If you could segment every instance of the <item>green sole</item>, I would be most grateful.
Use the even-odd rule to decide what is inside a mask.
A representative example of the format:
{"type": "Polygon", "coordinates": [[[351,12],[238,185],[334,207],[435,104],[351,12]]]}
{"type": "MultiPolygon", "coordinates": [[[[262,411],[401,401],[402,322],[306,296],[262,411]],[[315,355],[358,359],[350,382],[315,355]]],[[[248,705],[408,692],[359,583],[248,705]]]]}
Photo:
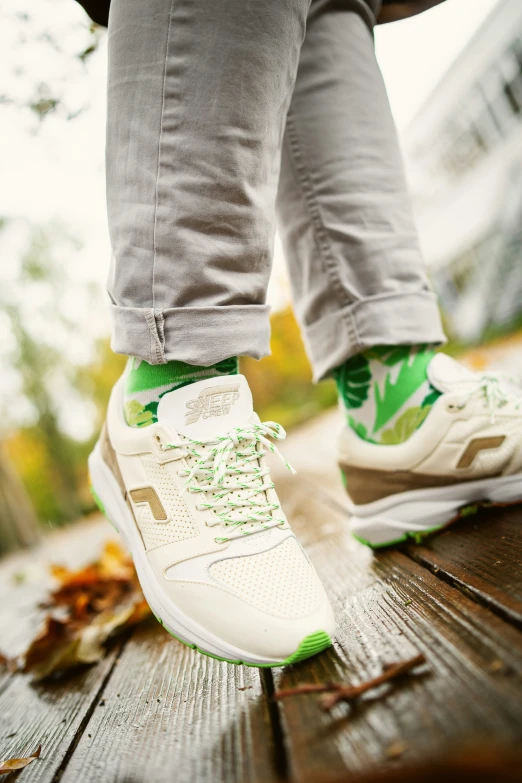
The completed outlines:
{"type": "Polygon", "coordinates": [[[323,651],[332,645],[331,637],[325,631],[318,631],[305,637],[295,652],[283,661],[265,664],[256,664],[240,660],[235,660],[229,659],[212,654],[200,648],[196,645],[185,642],[169,629],[165,625],[159,617],[153,613],[160,625],[174,638],[185,646],[213,659],[235,665],[242,665],[254,668],[273,668],[291,665],[307,659],[323,651]]]}
{"type": "MultiPolygon", "coordinates": [[[[157,620],[168,633],[186,646],[214,659],[237,665],[243,665],[255,668],[274,668],[294,664],[313,656],[323,651],[332,645],[331,637],[325,631],[318,631],[305,637],[297,649],[293,654],[283,661],[269,664],[254,664],[237,660],[226,659],[212,654],[203,650],[196,645],[185,642],[168,629],[159,617],[153,613],[157,620]]],[[[96,503],[100,510],[106,517],[113,527],[118,530],[108,517],[102,502],[91,485],[90,490],[96,503]]]]}
{"type": "Polygon", "coordinates": [[[96,504],[99,509],[106,517],[108,519],[105,509],[105,508],[101,500],[95,491],[93,486],[90,483],[89,488],[92,496],[96,504]]]}
{"type": "Polygon", "coordinates": [[[95,502],[100,511],[104,514],[105,517],[114,529],[119,535],[119,531],[115,524],[111,520],[106,511],[104,505],[91,484],[89,488],[95,502]]]}
{"type": "Polygon", "coordinates": [[[480,507],[488,504],[474,504],[463,507],[455,518],[444,524],[422,531],[414,531],[408,532],[399,538],[389,541],[376,544],[370,542],[354,533],[351,533],[353,537],[362,544],[372,549],[378,549],[390,547],[404,542],[410,540],[417,544],[422,543],[424,539],[437,532],[447,528],[455,522],[462,518],[476,514],[480,507]]]}
{"type": "Polygon", "coordinates": [[[421,543],[424,538],[446,527],[446,525],[445,525],[420,532],[409,532],[405,534],[400,538],[385,542],[382,542],[377,544],[370,542],[354,533],[351,535],[360,543],[372,549],[381,549],[400,544],[410,539],[414,540],[415,543],[421,543]]]}

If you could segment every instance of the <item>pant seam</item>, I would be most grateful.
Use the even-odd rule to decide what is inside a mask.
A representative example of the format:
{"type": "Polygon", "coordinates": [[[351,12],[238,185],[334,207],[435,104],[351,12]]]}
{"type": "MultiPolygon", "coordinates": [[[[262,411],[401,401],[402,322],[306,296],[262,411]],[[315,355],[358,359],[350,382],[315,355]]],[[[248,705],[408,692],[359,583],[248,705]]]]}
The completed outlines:
{"type": "Polygon", "coordinates": [[[287,130],[290,148],[310,218],[310,221],[318,240],[318,247],[327,271],[333,282],[342,306],[350,304],[352,300],[346,296],[337,272],[337,264],[332,257],[323,223],[321,219],[319,206],[314,196],[311,180],[304,164],[295,126],[293,115],[290,110],[287,117],[287,130]]]}
{"type": "Polygon", "coordinates": [[[165,347],[164,318],[162,310],[155,310],[155,322],[158,338],[158,342],[156,354],[158,359],[158,363],[166,363],[165,352],[165,347]]]}
{"type": "Polygon", "coordinates": [[[302,191],[312,227],[317,239],[317,245],[327,273],[331,280],[338,299],[338,311],[347,329],[349,338],[358,346],[360,341],[353,315],[345,309],[356,301],[347,295],[338,274],[338,264],[332,256],[327,237],[321,217],[319,206],[314,196],[311,180],[304,164],[292,113],[289,111],[287,118],[287,134],[291,156],[293,160],[298,180],[302,191]]]}
{"type": "Polygon", "coordinates": [[[152,307],[155,308],[155,266],[157,254],[156,235],[158,206],[159,202],[159,185],[161,165],[161,151],[163,135],[163,123],[165,106],[166,86],[167,73],[168,53],[170,39],[172,18],[172,13],[174,0],[170,0],[169,13],[165,51],[165,59],[163,75],[162,96],[162,103],[160,117],[160,123],[158,143],[157,168],[157,172],[155,186],[155,197],[153,221],[153,250],[151,286],[152,290],[152,307]]]}
{"type": "Polygon", "coordinates": [[[160,364],[166,363],[164,348],[165,339],[164,338],[164,318],[161,310],[145,309],[144,315],[147,325],[149,340],[149,348],[151,363],[160,364]],[[155,362],[153,360],[155,356],[155,362]]]}

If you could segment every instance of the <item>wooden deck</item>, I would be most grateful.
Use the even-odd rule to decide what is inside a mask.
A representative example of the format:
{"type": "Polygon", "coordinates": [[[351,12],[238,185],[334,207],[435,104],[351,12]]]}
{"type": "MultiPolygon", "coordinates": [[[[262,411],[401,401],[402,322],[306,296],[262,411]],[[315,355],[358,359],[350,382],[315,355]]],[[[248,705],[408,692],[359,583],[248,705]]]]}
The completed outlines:
{"type": "MultiPolygon", "coordinates": [[[[23,780],[45,783],[130,783],[280,781],[290,779],[308,783],[378,766],[395,767],[413,759],[439,754],[464,743],[486,740],[521,745],[522,726],[522,508],[490,509],[463,520],[421,546],[409,545],[375,555],[349,536],[343,493],[334,462],[337,413],[328,413],[291,435],[283,452],[299,472],[294,479],[276,467],[276,479],[287,513],[318,570],[335,607],[339,626],[335,647],[316,658],[283,670],[261,671],[228,665],[200,655],[173,640],[155,621],[146,622],[116,644],[102,663],[53,685],[32,685],[24,674],[0,674],[0,758],[24,754],[42,743],[42,757],[21,773],[23,780]],[[274,689],[315,681],[334,680],[357,683],[381,672],[383,664],[410,657],[420,651],[427,656],[428,675],[406,679],[399,687],[367,696],[355,709],[341,704],[329,715],[320,710],[315,696],[300,696],[276,703],[271,698],[274,689]]],[[[112,529],[99,518],[49,537],[39,550],[11,557],[0,566],[0,648],[11,655],[22,651],[41,618],[36,605],[45,590],[44,569],[51,560],[77,564],[95,555],[102,540],[113,537],[112,529]]]]}

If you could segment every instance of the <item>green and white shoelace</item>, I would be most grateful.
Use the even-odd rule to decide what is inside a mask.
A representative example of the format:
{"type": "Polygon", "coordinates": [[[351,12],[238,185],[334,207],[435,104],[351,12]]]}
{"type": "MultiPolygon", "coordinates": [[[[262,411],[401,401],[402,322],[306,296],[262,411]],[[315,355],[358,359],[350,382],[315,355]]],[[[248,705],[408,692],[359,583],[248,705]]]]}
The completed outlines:
{"type": "Polygon", "coordinates": [[[296,473],[269,438],[282,441],[287,435],[282,425],[269,421],[247,427],[236,427],[225,435],[210,439],[198,439],[179,434],[180,443],[162,444],[161,448],[178,450],[178,456],[187,460],[189,467],[181,470],[179,475],[185,475],[186,479],[182,492],[198,493],[202,496],[197,508],[214,512],[215,521],[206,522],[210,526],[219,526],[230,529],[225,535],[216,537],[216,542],[222,542],[286,524],[285,518],[276,514],[281,508],[279,503],[269,501],[267,493],[275,487],[269,476],[269,467],[261,467],[260,460],[269,450],[280,458],[291,472],[296,473]]]}
{"type": "Polygon", "coordinates": [[[471,387],[468,392],[463,391],[461,399],[455,406],[460,411],[467,405],[471,398],[478,393],[484,396],[489,413],[491,423],[494,424],[496,420],[496,411],[501,408],[510,403],[514,403],[515,410],[519,410],[522,404],[522,389],[519,391],[516,381],[499,373],[484,373],[479,378],[469,382],[471,387]]]}

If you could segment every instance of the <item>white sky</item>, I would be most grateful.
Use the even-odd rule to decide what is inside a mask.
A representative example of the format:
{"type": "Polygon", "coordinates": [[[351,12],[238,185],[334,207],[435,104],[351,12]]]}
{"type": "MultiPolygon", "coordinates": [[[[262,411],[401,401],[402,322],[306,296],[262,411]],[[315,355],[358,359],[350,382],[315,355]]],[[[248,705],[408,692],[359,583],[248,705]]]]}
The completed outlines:
{"type": "MultiPolygon", "coordinates": [[[[104,287],[110,251],[106,229],[103,175],[106,49],[105,38],[85,70],[72,54],[81,51],[86,35],[86,20],[82,9],[72,0],[4,0],[2,15],[9,14],[0,27],[0,72],[8,83],[0,86],[0,94],[7,92],[23,98],[29,81],[40,79],[55,87],[73,108],[88,101],[90,109],[67,123],[60,117],[49,116],[41,126],[16,107],[0,105],[0,216],[21,217],[34,221],[63,220],[83,241],[84,247],[70,263],[70,273],[73,278],[94,280],[104,287]],[[21,43],[19,39],[21,24],[13,14],[28,12],[36,28],[50,28],[58,41],[71,55],[70,61],[43,43],[21,43]],[[13,68],[26,69],[26,78],[13,76],[13,68]]],[[[448,0],[443,5],[411,20],[381,27],[376,32],[376,46],[398,127],[404,128],[457,54],[498,0],[448,0]]],[[[270,299],[277,307],[286,299],[286,285],[278,247],[270,299]]],[[[2,247],[3,264],[11,249],[2,247]]],[[[106,320],[100,328],[107,328],[106,320]]]]}

